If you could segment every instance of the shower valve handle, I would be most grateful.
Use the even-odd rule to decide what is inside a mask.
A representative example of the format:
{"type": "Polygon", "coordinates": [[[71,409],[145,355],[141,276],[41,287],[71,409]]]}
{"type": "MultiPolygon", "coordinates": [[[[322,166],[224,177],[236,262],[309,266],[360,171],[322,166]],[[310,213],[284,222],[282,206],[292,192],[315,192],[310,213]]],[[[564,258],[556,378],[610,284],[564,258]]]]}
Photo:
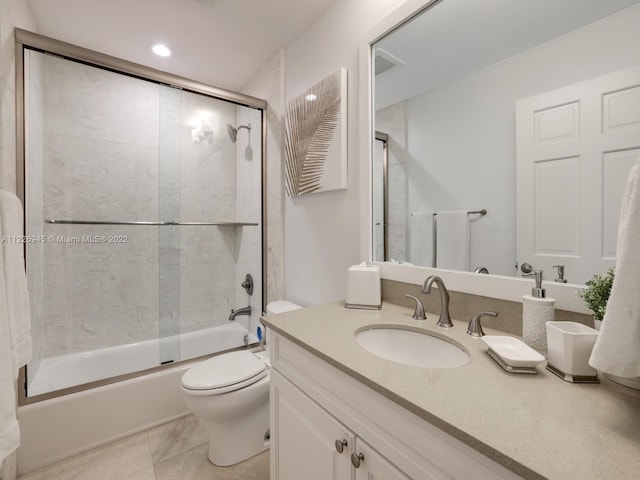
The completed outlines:
{"type": "Polygon", "coordinates": [[[253,291],[254,283],[251,274],[247,274],[245,278],[245,281],[241,283],[241,287],[245,289],[250,296],[253,295],[253,291]]]}

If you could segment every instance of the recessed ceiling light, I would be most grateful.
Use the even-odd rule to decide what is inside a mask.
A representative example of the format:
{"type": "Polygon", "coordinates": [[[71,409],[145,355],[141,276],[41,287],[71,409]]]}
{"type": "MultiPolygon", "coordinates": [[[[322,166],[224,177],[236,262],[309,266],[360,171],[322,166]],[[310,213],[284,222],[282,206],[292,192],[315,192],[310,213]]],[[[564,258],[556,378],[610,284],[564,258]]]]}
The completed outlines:
{"type": "Polygon", "coordinates": [[[171,51],[166,45],[162,44],[154,44],[152,47],[152,51],[157,55],[162,57],[166,57],[170,56],[172,52],[171,51]]]}
{"type": "Polygon", "coordinates": [[[315,101],[317,98],[318,97],[314,94],[310,94],[305,97],[307,101],[315,101]]]}

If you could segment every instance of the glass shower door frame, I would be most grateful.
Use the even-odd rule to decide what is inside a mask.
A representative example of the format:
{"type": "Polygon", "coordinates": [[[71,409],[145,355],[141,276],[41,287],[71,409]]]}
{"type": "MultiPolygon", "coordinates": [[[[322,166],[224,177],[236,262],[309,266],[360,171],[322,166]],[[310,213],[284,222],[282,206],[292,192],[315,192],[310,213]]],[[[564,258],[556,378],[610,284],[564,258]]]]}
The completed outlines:
{"type": "MultiPolygon", "coordinates": [[[[15,29],[16,47],[16,99],[17,103],[16,183],[16,193],[25,206],[25,222],[26,218],[25,173],[29,167],[26,157],[26,134],[25,89],[24,52],[28,49],[91,65],[125,75],[166,85],[181,90],[209,96],[261,111],[261,197],[262,205],[260,222],[262,226],[261,244],[262,250],[262,312],[265,308],[266,298],[266,274],[267,270],[266,243],[267,228],[266,223],[267,200],[266,195],[266,130],[267,102],[258,98],[218,88],[86,49],[20,29],[15,29]]],[[[164,368],[160,366],[150,369],[97,381],[75,387],[71,387],[31,397],[26,396],[26,368],[21,368],[19,384],[25,387],[19,389],[19,404],[23,405],[134,377],[164,368]]],[[[248,223],[224,222],[201,222],[221,225],[221,228],[243,228],[248,223]]],[[[179,222],[173,222],[177,225],[168,228],[175,229],[179,222]]]]}

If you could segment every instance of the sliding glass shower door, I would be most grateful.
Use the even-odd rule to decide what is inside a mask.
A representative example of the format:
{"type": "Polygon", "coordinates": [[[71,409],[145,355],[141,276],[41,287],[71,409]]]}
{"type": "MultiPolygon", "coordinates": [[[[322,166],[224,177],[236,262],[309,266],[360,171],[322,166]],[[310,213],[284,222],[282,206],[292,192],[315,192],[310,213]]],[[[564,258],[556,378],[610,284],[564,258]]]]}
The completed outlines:
{"type": "Polygon", "coordinates": [[[39,239],[26,244],[28,278],[31,297],[35,346],[34,359],[27,368],[28,396],[38,395],[241,346],[256,340],[252,332],[262,310],[262,130],[263,110],[256,108],[25,48],[24,52],[25,142],[25,206],[28,238],[39,239]],[[253,314],[228,321],[231,308],[252,306],[253,314]],[[251,296],[240,285],[248,272],[256,282],[251,296]]]}

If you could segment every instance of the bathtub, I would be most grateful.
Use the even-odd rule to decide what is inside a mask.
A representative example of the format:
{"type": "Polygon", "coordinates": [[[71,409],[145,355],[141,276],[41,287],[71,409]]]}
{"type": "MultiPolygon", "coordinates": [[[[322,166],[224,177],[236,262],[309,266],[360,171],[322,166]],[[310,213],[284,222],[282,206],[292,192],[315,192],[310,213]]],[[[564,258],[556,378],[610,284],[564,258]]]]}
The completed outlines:
{"type": "MultiPolygon", "coordinates": [[[[245,327],[237,323],[230,324],[164,338],[150,340],[118,346],[62,355],[42,360],[35,375],[28,382],[28,393],[29,397],[74,386],[156,367],[162,363],[168,363],[191,359],[234,348],[244,345],[244,338],[248,333],[245,327]]],[[[255,334],[249,334],[248,343],[258,342],[255,334]]]]}
{"type": "MultiPolygon", "coordinates": [[[[179,388],[180,377],[196,360],[179,363],[123,380],[32,403],[17,408],[21,434],[21,443],[18,453],[18,472],[22,474],[189,414],[179,388]]],[[[159,340],[151,340],[133,344],[44,359],[29,387],[31,397],[37,389],[44,391],[96,380],[96,373],[104,379],[130,372],[133,365],[138,369],[157,368],[159,361],[159,340]]],[[[182,359],[193,358],[211,353],[213,347],[219,351],[242,346],[248,332],[241,324],[235,323],[161,340],[179,345],[182,359]]],[[[255,335],[249,333],[249,343],[258,341],[255,335]]]]}

